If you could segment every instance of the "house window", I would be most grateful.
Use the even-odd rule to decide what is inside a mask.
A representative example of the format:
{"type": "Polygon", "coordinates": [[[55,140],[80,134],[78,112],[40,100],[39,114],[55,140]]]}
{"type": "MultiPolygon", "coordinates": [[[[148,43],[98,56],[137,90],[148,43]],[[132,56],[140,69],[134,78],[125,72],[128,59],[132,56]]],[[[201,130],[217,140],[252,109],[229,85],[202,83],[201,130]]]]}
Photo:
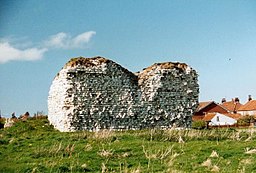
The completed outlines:
{"type": "Polygon", "coordinates": [[[219,116],[217,116],[217,122],[219,122],[219,116]]]}

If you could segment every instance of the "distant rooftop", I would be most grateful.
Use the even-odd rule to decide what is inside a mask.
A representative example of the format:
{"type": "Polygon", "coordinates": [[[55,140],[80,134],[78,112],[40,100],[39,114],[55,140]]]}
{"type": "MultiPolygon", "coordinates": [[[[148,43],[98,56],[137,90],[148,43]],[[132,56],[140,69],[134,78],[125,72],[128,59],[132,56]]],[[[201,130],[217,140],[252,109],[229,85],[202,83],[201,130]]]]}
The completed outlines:
{"type": "Polygon", "coordinates": [[[239,108],[238,111],[247,111],[256,110],[256,100],[251,100],[249,101],[244,105],[239,108]]]}

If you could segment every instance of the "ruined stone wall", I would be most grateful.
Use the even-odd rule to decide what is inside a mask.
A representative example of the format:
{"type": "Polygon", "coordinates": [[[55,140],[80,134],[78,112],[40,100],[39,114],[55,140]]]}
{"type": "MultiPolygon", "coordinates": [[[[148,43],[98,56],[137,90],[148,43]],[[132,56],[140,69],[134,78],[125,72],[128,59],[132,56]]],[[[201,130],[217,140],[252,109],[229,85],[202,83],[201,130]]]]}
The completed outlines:
{"type": "Polygon", "coordinates": [[[106,129],[138,129],[152,127],[168,128],[173,126],[180,127],[190,127],[192,115],[196,108],[198,103],[198,95],[199,91],[196,71],[185,64],[179,63],[161,63],[155,64],[135,74],[127,70],[113,61],[100,57],[93,58],[76,58],[69,61],[57,75],[53,81],[49,92],[48,103],[48,117],[50,122],[56,128],[61,131],[91,130],[106,129]]]}

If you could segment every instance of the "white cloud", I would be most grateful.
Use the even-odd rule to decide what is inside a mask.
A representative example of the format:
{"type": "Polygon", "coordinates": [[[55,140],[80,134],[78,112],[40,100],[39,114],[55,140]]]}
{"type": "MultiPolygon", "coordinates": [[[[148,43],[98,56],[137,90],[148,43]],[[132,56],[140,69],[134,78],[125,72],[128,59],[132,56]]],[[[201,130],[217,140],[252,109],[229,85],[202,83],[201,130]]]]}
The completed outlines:
{"type": "Polygon", "coordinates": [[[59,33],[55,35],[50,36],[48,40],[46,41],[45,42],[45,46],[51,48],[60,48],[64,49],[81,48],[85,48],[91,39],[94,34],[95,36],[96,32],[94,31],[90,31],[77,35],[77,36],[72,38],[69,34],[62,32],[59,33]]]}
{"type": "Polygon", "coordinates": [[[47,48],[43,48],[39,49],[40,48],[35,48],[19,49],[14,47],[8,42],[0,42],[0,63],[5,63],[9,61],[18,60],[32,61],[41,59],[46,51],[47,51],[47,48]]]}
{"type": "Polygon", "coordinates": [[[51,48],[71,49],[76,48],[86,48],[92,37],[97,32],[93,31],[89,31],[80,34],[74,37],[72,37],[68,34],[63,32],[58,33],[58,34],[50,36],[48,40],[39,42],[40,43],[35,44],[27,40],[27,38],[16,38],[12,37],[6,38],[0,38],[0,64],[6,63],[6,62],[18,60],[21,61],[31,61],[38,60],[42,58],[43,58],[45,52],[46,52],[51,48]]]}

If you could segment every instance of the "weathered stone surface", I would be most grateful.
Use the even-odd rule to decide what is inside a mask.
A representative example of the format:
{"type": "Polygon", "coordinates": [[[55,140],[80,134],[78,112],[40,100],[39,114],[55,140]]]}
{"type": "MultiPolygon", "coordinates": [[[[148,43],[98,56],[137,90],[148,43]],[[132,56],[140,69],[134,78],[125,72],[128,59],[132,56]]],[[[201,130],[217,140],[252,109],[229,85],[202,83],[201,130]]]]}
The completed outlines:
{"type": "Polygon", "coordinates": [[[197,81],[197,74],[195,70],[183,63],[158,63],[151,66],[138,73],[133,73],[129,71],[113,61],[100,57],[90,58],[83,58],[82,57],[72,59],[67,63],[54,79],[50,88],[48,100],[48,117],[51,124],[60,131],[94,130],[105,129],[132,129],[151,128],[155,127],[159,128],[182,127],[190,127],[191,123],[191,117],[197,106],[198,102],[199,87],[197,81]]]}

